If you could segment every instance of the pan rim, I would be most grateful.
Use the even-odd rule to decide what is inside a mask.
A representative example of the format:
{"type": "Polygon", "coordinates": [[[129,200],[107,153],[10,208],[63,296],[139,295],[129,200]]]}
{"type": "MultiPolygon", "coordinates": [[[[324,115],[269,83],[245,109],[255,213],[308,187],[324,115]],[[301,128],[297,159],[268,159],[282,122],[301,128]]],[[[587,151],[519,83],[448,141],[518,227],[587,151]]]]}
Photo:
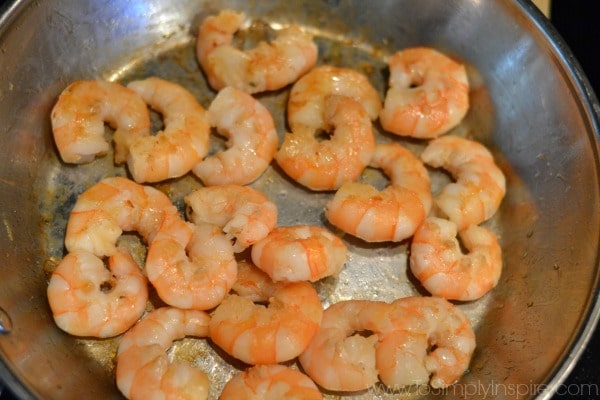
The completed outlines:
{"type": "MultiPolygon", "coordinates": [[[[587,124],[590,128],[587,133],[593,150],[596,172],[600,172],[600,150],[599,146],[600,132],[600,103],[590,83],[583,70],[566,43],[550,22],[529,0],[514,0],[526,17],[532,20],[551,48],[554,56],[558,59],[574,89],[587,124]]],[[[595,263],[596,271],[595,276],[594,289],[586,303],[586,307],[578,324],[578,329],[572,333],[571,341],[566,347],[560,358],[560,362],[546,380],[547,390],[537,396],[541,399],[549,399],[569,376],[585,350],[600,320],[600,251],[597,251],[595,263]]],[[[4,358],[0,358],[0,384],[20,398],[36,398],[27,385],[18,378],[4,358]]],[[[0,36],[28,5],[26,0],[13,0],[4,2],[0,9],[0,36]]]]}

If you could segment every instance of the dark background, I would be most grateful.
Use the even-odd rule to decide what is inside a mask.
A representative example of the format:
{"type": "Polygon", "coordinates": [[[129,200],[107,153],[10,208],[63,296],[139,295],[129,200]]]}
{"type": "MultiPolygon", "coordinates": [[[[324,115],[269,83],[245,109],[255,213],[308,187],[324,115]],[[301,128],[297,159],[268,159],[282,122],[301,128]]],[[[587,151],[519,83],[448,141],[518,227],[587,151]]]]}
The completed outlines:
{"type": "MultiPolygon", "coordinates": [[[[598,5],[597,1],[591,0],[552,0],[551,7],[551,20],[557,30],[572,51],[579,62],[596,93],[600,95],[600,13],[595,12],[593,5],[598,5]]],[[[600,399],[600,392],[596,395],[595,390],[600,391],[600,329],[597,329],[586,349],[568,378],[561,387],[561,391],[566,393],[554,395],[553,399],[573,398],[582,399],[600,399]],[[577,392],[582,388],[590,388],[589,384],[596,384],[585,395],[577,392]]],[[[0,400],[15,400],[14,396],[5,389],[1,389],[2,384],[0,382],[0,400]]],[[[4,4],[4,0],[0,0],[0,5],[4,4]]]]}

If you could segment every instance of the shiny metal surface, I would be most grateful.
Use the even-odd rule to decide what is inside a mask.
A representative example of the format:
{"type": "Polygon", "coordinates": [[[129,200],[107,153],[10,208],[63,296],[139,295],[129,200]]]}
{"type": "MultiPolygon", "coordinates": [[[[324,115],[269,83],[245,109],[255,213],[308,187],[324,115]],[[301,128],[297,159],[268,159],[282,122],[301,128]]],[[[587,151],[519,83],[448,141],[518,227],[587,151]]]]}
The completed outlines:
{"type": "MultiPolygon", "coordinates": [[[[475,390],[495,391],[495,398],[549,398],[574,364],[598,319],[600,213],[598,125],[599,106],[573,58],[538,11],[528,2],[452,0],[308,1],[122,1],[61,0],[55,1],[19,1],[5,5],[0,20],[0,199],[0,305],[12,320],[12,332],[0,335],[0,378],[21,398],[119,398],[113,375],[116,340],[77,340],[59,331],[52,321],[45,295],[48,274],[63,253],[62,240],[66,219],[77,194],[103,176],[127,173],[105,158],[83,167],[60,164],[50,134],[49,114],[57,95],[71,80],[93,78],[126,80],[155,73],[185,83],[206,107],[215,94],[208,89],[193,57],[192,46],[196,27],[203,17],[225,7],[245,10],[250,15],[274,24],[299,23],[317,32],[322,62],[347,65],[364,70],[382,94],[385,87],[385,55],[402,47],[430,44],[468,63],[472,106],[464,123],[453,133],[470,135],[490,146],[507,176],[508,192],[498,215],[489,225],[501,235],[505,267],[499,286],[481,301],[460,304],[475,325],[478,344],[469,372],[456,387],[437,393],[418,391],[386,394],[384,390],[359,394],[358,398],[430,397],[462,398],[475,390]]],[[[318,289],[325,303],[349,297],[388,299],[418,293],[419,289],[406,269],[406,242],[396,246],[372,246],[347,238],[352,255],[341,277],[321,283],[318,289]]],[[[322,207],[329,194],[310,194],[288,180],[274,167],[256,185],[280,205],[280,225],[304,222],[323,224],[322,207]]],[[[183,341],[174,351],[194,354],[194,362],[210,371],[215,383],[213,395],[234,370],[206,341],[183,341]]],[[[259,96],[274,114],[280,135],[285,129],[282,112],[286,91],[259,96]]],[[[181,197],[199,183],[190,176],[161,186],[181,207],[181,197]]],[[[405,142],[418,152],[421,143],[405,142]]],[[[379,140],[393,140],[380,132],[379,140]]]]}

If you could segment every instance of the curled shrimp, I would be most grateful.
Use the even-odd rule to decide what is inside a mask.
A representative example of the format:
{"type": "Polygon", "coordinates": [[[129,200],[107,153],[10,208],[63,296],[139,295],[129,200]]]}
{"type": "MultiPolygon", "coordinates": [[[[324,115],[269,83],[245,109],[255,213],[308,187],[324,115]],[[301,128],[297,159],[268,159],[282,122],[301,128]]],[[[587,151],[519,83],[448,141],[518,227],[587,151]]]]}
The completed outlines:
{"type": "Polygon", "coordinates": [[[362,105],[352,98],[339,95],[327,95],[323,101],[322,116],[323,126],[320,127],[328,132],[332,132],[331,136],[322,140],[317,137],[318,131],[314,126],[298,125],[293,133],[287,133],[280,148],[275,157],[278,164],[286,174],[299,183],[313,190],[336,190],[344,183],[358,179],[372,157],[375,146],[375,141],[371,122],[369,116],[362,105]]]}
{"type": "Polygon", "coordinates": [[[467,112],[469,107],[469,86],[465,67],[434,49],[422,47],[416,47],[400,51],[391,56],[388,61],[390,73],[389,86],[384,102],[384,106],[380,114],[380,123],[385,130],[395,134],[420,138],[433,138],[445,133],[460,123],[467,112]]]}
{"type": "Polygon", "coordinates": [[[355,391],[367,389],[380,380],[389,387],[398,388],[408,385],[429,383],[433,388],[444,388],[456,382],[468,368],[475,346],[475,336],[469,320],[461,310],[444,299],[432,297],[409,297],[395,300],[391,303],[363,300],[350,300],[337,302],[326,309],[319,329],[307,348],[298,358],[303,369],[315,382],[326,389],[337,391],[355,391]]]}
{"type": "Polygon", "coordinates": [[[131,142],[140,137],[144,137],[150,135],[150,116],[144,101],[133,91],[117,83],[95,80],[73,82],[61,93],[51,113],[51,120],[53,135],[59,153],[63,161],[69,163],[82,163],[91,162],[95,157],[105,155],[109,149],[109,144],[105,138],[104,122],[109,123],[115,130],[113,137],[115,148],[114,158],[116,163],[124,163],[127,159],[131,142]]]}
{"type": "Polygon", "coordinates": [[[262,41],[255,48],[245,51],[235,48],[232,44],[234,33],[241,29],[246,15],[229,10],[223,10],[218,15],[207,17],[201,24],[197,38],[196,55],[211,87],[215,90],[219,90],[227,86],[232,86],[251,94],[260,92],[280,89],[295,81],[316,64],[318,49],[313,40],[312,35],[293,25],[278,31],[276,39],[269,43],[262,41]]]}
{"type": "Polygon", "coordinates": [[[234,252],[240,252],[267,236],[277,223],[277,207],[268,197],[261,192],[250,187],[237,185],[222,185],[224,186],[205,187],[197,189],[184,198],[187,209],[187,216],[193,223],[210,223],[221,227],[227,238],[234,241],[234,252]]]}
{"type": "Polygon", "coordinates": [[[231,293],[213,312],[209,328],[211,338],[215,344],[232,356],[248,364],[273,364],[291,360],[300,354],[306,347],[319,327],[323,312],[320,300],[314,287],[309,282],[273,283],[268,276],[249,263],[239,263],[239,281],[244,282],[235,285],[243,285],[249,298],[231,293]],[[268,306],[253,303],[268,301],[268,306]]]}
{"type": "Polygon", "coordinates": [[[321,393],[312,380],[301,372],[286,366],[277,364],[271,365],[259,365],[249,368],[233,377],[224,387],[219,399],[222,400],[238,400],[242,399],[251,400],[278,400],[282,399],[293,400],[319,400],[323,398],[321,393]]]}
{"type": "Polygon", "coordinates": [[[337,275],[347,260],[347,246],[335,235],[322,227],[306,225],[298,225],[296,226],[276,227],[263,239],[253,245],[251,251],[251,257],[256,266],[265,272],[275,281],[316,281],[328,276],[337,275]]]}
{"type": "Polygon", "coordinates": [[[231,242],[226,238],[219,227],[209,224],[199,224],[193,225],[176,216],[166,221],[158,232],[149,247],[146,262],[146,270],[148,278],[156,290],[160,298],[168,304],[179,308],[204,310],[211,309],[220,303],[230,290],[237,277],[237,266],[231,242]]]}
{"type": "Polygon", "coordinates": [[[367,389],[378,381],[378,373],[376,365],[376,353],[377,337],[376,332],[380,330],[378,325],[382,319],[387,316],[388,308],[387,303],[362,300],[346,300],[331,305],[324,311],[323,316],[319,329],[313,339],[298,358],[303,369],[317,384],[326,389],[336,391],[355,391],[367,389]],[[366,336],[359,333],[368,331],[373,332],[373,335],[366,336]]]}
{"type": "Polygon", "coordinates": [[[204,337],[208,334],[209,315],[202,311],[194,310],[184,310],[168,307],[162,307],[152,311],[139,321],[133,328],[124,334],[119,344],[117,353],[116,380],[117,385],[122,394],[129,399],[154,399],[158,398],[199,400],[208,398],[209,382],[207,375],[202,371],[190,365],[175,361],[171,362],[168,357],[167,352],[174,342],[187,336],[204,337]]]}
{"type": "Polygon", "coordinates": [[[47,297],[57,326],[72,335],[105,338],[118,335],[130,328],[141,316],[145,310],[148,297],[147,282],[139,267],[127,252],[117,251],[108,259],[108,270],[102,259],[86,251],[75,251],[66,255],[52,273],[47,290],[47,297]]]}
{"type": "Polygon", "coordinates": [[[136,182],[157,182],[181,176],[192,170],[208,152],[210,129],[205,117],[205,110],[188,90],[178,84],[154,77],[131,82],[126,86],[139,94],[147,104],[162,114],[165,125],[164,130],[154,135],[134,140],[129,149],[129,156],[127,161],[129,170],[136,182]]]}
{"type": "Polygon", "coordinates": [[[503,173],[494,161],[493,156],[487,148],[478,142],[455,136],[445,136],[431,141],[421,155],[421,159],[427,164],[433,167],[447,169],[457,181],[445,186],[434,198],[435,210],[440,217],[446,217],[457,224],[460,231],[471,225],[477,225],[493,216],[498,209],[506,191],[505,177],[503,173]]]}
{"type": "Polygon", "coordinates": [[[433,388],[444,388],[455,383],[467,370],[476,345],[474,332],[468,318],[458,307],[443,299],[434,297],[416,297],[399,298],[390,305],[386,325],[381,324],[376,354],[376,363],[381,381],[387,386],[396,388],[408,385],[429,383],[433,388]]]}
{"type": "Polygon", "coordinates": [[[144,186],[122,177],[110,177],[102,180],[90,187],[79,196],[70,214],[66,229],[65,242],[66,247],[69,252],[80,250],[89,252],[99,257],[109,256],[115,253],[117,241],[124,231],[137,231],[147,242],[151,241],[165,219],[170,215],[177,214],[177,210],[168,197],[157,189],[148,186],[144,186]]]}
{"type": "Polygon", "coordinates": [[[270,164],[278,148],[279,140],[271,114],[261,103],[250,95],[238,89],[231,87],[226,87],[219,92],[208,109],[207,117],[210,125],[217,128],[218,133],[229,139],[227,143],[228,149],[206,158],[193,168],[193,173],[200,178],[205,185],[237,184],[242,185],[248,184],[260,177],[270,164]]]}
{"type": "Polygon", "coordinates": [[[458,240],[456,224],[448,220],[432,217],[428,217],[416,231],[412,241],[410,252],[410,268],[415,276],[432,295],[449,299],[464,301],[474,300],[481,297],[497,285],[502,269],[502,260],[501,249],[496,236],[493,232],[482,226],[472,225],[459,232],[462,243],[469,253],[464,255],[458,240]]]}
{"type": "Polygon", "coordinates": [[[315,130],[321,129],[325,125],[323,117],[326,97],[330,95],[338,95],[352,98],[363,106],[371,120],[377,119],[382,106],[382,101],[379,94],[365,75],[353,69],[323,65],[314,68],[295,82],[291,89],[287,107],[287,121],[293,133],[301,126],[311,127],[315,130]]]}
{"type": "Polygon", "coordinates": [[[425,218],[430,209],[432,200],[431,196],[430,181],[427,170],[421,161],[408,150],[396,143],[378,144],[370,164],[374,168],[381,168],[391,180],[391,184],[381,191],[366,183],[354,182],[346,183],[340,187],[333,198],[326,206],[325,216],[333,225],[350,234],[370,242],[391,241],[400,241],[410,237],[425,218]]]}

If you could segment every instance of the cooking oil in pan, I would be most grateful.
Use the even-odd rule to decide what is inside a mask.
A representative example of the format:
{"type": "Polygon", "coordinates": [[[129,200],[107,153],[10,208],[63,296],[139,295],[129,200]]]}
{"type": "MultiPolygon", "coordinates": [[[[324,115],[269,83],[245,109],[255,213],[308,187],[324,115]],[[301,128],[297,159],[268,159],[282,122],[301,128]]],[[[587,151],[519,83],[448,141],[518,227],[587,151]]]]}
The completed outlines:
{"type": "MultiPolygon", "coordinates": [[[[343,300],[360,299],[391,301],[397,298],[425,293],[408,269],[408,242],[392,243],[368,243],[339,232],[326,221],[323,213],[326,202],[334,195],[330,192],[312,192],[290,180],[273,162],[266,172],[252,186],[266,194],[279,208],[279,225],[311,224],[324,226],[340,234],[349,249],[349,258],[339,276],[324,279],[315,284],[324,306],[343,300]]],[[[63,240],[69,213],[79,194],[100,179],[110,176],[127,176],[126,167],[114,165],[111,153],[85,165],[67,166],[60,163],[57,155],[49,161],[48,195],[44,197],[42,208],[49,217],[43,232],[47,238],[46,254],[49,261],[48,273],[64,253],[63,240]]],[[[174,46],[168,45],[160,52],[153,48],[152,57],[142,58],[108,71],[105,78],[125,83],[138,79],[155,76],[179,83],[191,91],[206,109],[216,93],[209,88],[196,60],[194,39],[190,38],[174,46]]],[[[381,51],[320,33],[316,36],[320,57],[318,63],[353,68],[365,74],[383,97],[387,81],[387,69],[381,51]]],[[[187,338],[175,343],[169,351],[170,357],[185,360],[207,372],[211,379],[210,397],[216,399],[223,386],[243,365],[225,354],[205,339],[187,338]]],[[[78,339],[90,358],[103,365],[108,374],[113,374],[118,338],[104,340],[78,339]]],[[[281,141],[286,131],[285,109],[290,87],[282,90],[255,95],[271,112],[281,141]]],[[[169,196],[183,214],[184,208],[183,197],[201,185],[199,180],[189,175],[153,185],[169,196]]],[[[387,134],[376,122],[374,126],[377,142],[398,141],[418,155],[424,147],[424,143],[387,134]]],[[[478,301],[460,305],[476,328],[484,316],[490,300],[488,296],[478,301]]],[[[145,246],[135,234],[125,234],[118,244],[131,250],[139,264],[143,265],[145,246]]],[[[388,184],[387,178],[377,171],[367,168],[361,179],[380,188],[388,184]]],[[[398,398],[399,393],[391,393],[381,390],[376,392],[359,393],[352,397],[357,399],[398,398]]],[[[431,170],[434,193],[450,179],[446,174],[431,170]]],[[[224,140],[213,134],[211,154],[225,147],[224,140]]],[[[147,310],[164,305],[153,292],[147,310]]],[[[162,122],[159,115],[152,114],[154,132],[162,128],[162,122]]],[[[472,127],[461,125],[456,130],[457,135],[468,133],[472,127]]],[[[339,398],[327,393],[324,398],[339,398]]],[[[113,133],[107,127],[107,138],[113,133]]],[[[265,29],[260,23],[255,29],[265,29]]],[[[475,120],[471,118],[466,121],[472,124],[475,120]]]]}

